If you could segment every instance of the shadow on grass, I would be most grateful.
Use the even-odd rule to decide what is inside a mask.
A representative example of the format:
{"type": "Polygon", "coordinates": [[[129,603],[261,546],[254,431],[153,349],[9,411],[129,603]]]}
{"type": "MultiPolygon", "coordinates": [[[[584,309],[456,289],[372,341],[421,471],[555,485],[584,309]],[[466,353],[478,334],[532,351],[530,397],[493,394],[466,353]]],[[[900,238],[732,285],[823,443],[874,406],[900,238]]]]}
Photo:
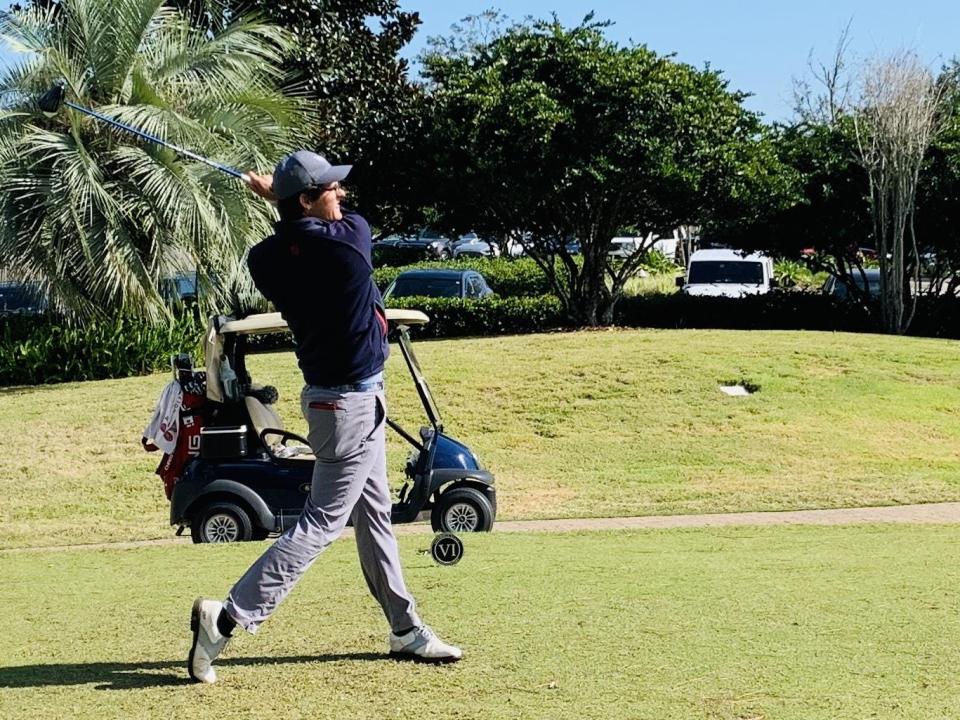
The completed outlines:
{"type": "MultiPolygon", "coordinates": [[[[135,663],[101,663],[43,664],[8,667],[0,667],[0,688],[28,688],[95,684],[97,690],[122,690],[194,684],[187,674],[186,664],[184,660],[135,663]]],[[[389,655],[373,653],[345,653],[307,656],[229,658],[217,661],[216,667],[292,664],[346,661],[374,661],[389,660],[389,655]]]]}

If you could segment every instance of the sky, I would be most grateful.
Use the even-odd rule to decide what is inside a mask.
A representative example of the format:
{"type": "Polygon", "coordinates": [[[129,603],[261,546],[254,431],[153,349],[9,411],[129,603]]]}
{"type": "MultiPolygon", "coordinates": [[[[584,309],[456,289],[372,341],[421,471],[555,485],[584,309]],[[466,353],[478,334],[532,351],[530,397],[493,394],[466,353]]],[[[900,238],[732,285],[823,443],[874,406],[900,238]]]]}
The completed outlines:
{"type": "MultiPolygon", "coordinates": [[[[577,25],[590,10],[596,11],[596,18],[615,22],[606,32],[609,38],[620,43],[637,42],[661,53],[675,53],[678,60],[700,67],[707,63],[724,73],[733,88],[754,94],[745,102],[749,108],[761,112],[770,121],[790,119],[792,111],[792,78],[805,76],[811,51],[815,60],[829,61],[843,29],[851,22],[849,59],[860,62],[897,49],[912,49],[934,70],[960,52],[960,0],[911,0],[907,2],[887,0],[739,0],[663,0],[659,2],[615,0],[525,0],[510,3],[487,0],[399,0],[402,9],[419,12],[422,24],[412,44],[403,51],[411,60],[424,49],[428,36],[449,34],[451,25],[464,17],[492,7],[519,21],[526,16],[547,17],[554,11],[564,25],[577,25]]],[[[0,64],[9,61],[10,54],[0,49],[0,64]]],[[[10,0],[0,0],[0,8],[7,8],[10,0]]]]}
{"type": "Polygon", "coordinates": [[[405,55],[412,58],[422,50],[428,36],[449,34],[450,26],[461,18],[494,7],[517,21],[526,16],[547,17],[554,11],[564,25],[576,25],[592,9],[598,18],[616,23],[606,31],[609,38],[618,42],[644,44],[658,53],[675,53],[678,60],[700,67],[706,63],[729,78],[732,88],[754,94],[745,104],[771,121],[788,119],[793,112],[792,78],[805,76],[811,51],[815,60],[830,61],[842,31],[850,22],[850,59],[859,62],[900,49],[912,49],[935,71],[948,59],[960,55],[960,0],[912,0],[908,2],[885,0],[739,0],[663,0],[659,2],[615,0],[528,0],[499,4],[484,0],[400,0],[402,9],[419,12],[423,24],[405,55]]]}

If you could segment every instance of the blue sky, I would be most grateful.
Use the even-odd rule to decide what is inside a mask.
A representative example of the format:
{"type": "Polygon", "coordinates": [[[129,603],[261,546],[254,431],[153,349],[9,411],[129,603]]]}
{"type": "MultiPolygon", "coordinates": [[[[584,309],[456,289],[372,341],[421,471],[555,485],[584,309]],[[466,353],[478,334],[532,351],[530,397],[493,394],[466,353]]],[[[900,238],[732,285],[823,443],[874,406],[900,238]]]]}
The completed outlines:
{"type": "MultiPolygon", "coordinates": [[[[861,59],[902,47],[913,49],[936,70],[944,60],[960,54],[960,0],[913,0],[909,2],[882,0],[723,1],[663,0],[659,2],[612,0],[530,0],[499,4],[484,0],[400,0],[403,9],[419,11],[423,25],[405,55],[412,58],[424,48],[427,36],[448,34],[451,24],[466,16],[494,6],[516,20],[528,15],[547,18],[554,10],[565,25],[576,24],[592,9],[598,17],[616,23],[607,31],[610,38],[622,43],[635,41],[662,53],[675,52],[679,60],[700,66],[707,62],[724,73],[735,88],[755,94],[746,104],[774,121],[790,117],[792,78],[805,75],[810,50],[820,59],[828,60],[843,28],[852,18],[851,59],[861,59]]],[[[5,62],[10,55],[0,50],[0,62],[5,62]]],[[[0,7],[8,7],[9,0],[0,0],[0,7]]]]}
{"type": "Polygon", "coordinates": [[[764,113],[770,120],[782,120],[790,116],[792,107],[792,77],[805,75],[810,50],[823,61],[829,59],[843,29],[852,18],[851,57],[862,59],[902,47],[914,50],[936,70],[944,60],[960,54],[960,0],[913,0],[908,2],[885,0],[810,0],[790,1],[662,0],[656,3],[643,0],[532,0],[497,4],[482,0],[401,0],[401,8],[419,11],[423,25],[408,54],[413,56],[424,46],[426,36],[448,34],[450,25],[463,17],[494,6],[516,20],[528,15],[547,18],[553,10],[565,25],[575,25],[592,9],[599,18],[616,22],[607,32],[611,39],[624,43],[633,40],[661,53],[675,52],[679,60],[700,66],[707,62],[725,74],[735,88],[754,93],[747,106],[764,113]]]}

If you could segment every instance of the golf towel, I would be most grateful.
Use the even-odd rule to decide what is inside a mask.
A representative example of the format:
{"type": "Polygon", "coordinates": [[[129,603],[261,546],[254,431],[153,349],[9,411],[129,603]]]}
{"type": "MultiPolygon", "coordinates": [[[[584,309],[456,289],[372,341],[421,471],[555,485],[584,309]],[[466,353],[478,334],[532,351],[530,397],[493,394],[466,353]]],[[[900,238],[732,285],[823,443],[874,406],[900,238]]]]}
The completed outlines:
{"type": "Polygon", "coordinates": [[[175,451],[179,428],[179,417],[182,400],[182,391],[178,382],[174,380],[167,384],[162,392],[152,417],[143,432],[141,443],[148,451],[151,444],[166,454],[171,454],[175,451]]]}

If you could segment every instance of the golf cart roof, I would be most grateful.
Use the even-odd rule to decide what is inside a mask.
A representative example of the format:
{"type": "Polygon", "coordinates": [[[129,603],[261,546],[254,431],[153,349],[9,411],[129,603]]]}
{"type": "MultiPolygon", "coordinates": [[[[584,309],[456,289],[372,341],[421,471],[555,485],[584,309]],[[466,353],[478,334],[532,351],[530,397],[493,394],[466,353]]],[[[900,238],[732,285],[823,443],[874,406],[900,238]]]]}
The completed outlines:
{"type": "MultiPolygon", "coordinates": [[[[285,332],[289,332],[289,327],[279,312],[273,313],[251,315],[238,321],[224,316],[211,317],[204,344],[207,381],[207,398],[215,402],[223,402],[225,397],[223,382],[221,375],[224,363],[224,349],[228,337],[285,332]]],[[[420,311],[409,309],[388,309],[386,311],[386,320],[393,325],[404,326],[422,325],[429,322],[429,317],[420,311]]]]}
{"type": "MultiPolygon", "coordinates": [[[[218,329],[219,335],[234,334],[240,335],[263,334],[289,331],[289,327],[279,312],[272,313],[251,315],[239,320],[224,318],[218,329]]],[[[429,322],[428,316],[418,310],[387,308],[386,313],[386,318],[389,322],[399,325],[411,326],[425,324],[429,322]]]]}

